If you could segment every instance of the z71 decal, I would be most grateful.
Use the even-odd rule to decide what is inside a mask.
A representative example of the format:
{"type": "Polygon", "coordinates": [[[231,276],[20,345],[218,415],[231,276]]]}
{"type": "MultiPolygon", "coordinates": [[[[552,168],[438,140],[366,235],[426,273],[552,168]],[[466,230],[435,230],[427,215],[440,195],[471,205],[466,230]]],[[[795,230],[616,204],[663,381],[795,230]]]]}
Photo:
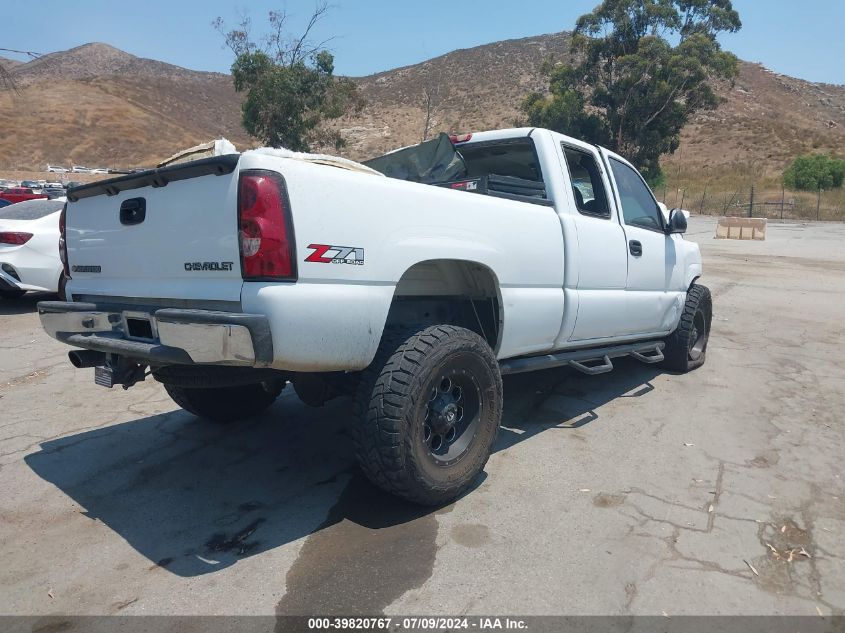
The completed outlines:
{"type": "Polygon", "coordinates": [[[364,248],[319,244],[311,244],[307,247],[314,250],[309,256],[305,258],[305,262],[318,263],[350,264],[353,265],[364,265],[364,248]]]}

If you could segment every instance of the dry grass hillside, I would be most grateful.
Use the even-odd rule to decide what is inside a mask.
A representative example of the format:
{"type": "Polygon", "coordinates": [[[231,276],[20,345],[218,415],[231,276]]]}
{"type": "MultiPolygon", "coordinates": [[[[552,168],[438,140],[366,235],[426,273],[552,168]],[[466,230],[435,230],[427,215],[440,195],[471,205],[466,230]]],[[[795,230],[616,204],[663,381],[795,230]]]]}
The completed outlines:
{"type": "MultiPolygon", "coordinates": [[[[467,131],[509,126],[520,120],[519,104],[527,92],[545,87],[545,81],[539,71],[544,60],[569,61],[569,35],[564,33],[501,42],[455,52],[418,64],[359,79],[361,89],[369,103],[360,115],[343,120],[350,154],[360,157],[420,140],[425,120],[425,86],[440,85],[435,112],[436,129],[467,131]]],[[[845,152],[845,86],[816,84],[774,73],[757,64],[742,62],[735,85],[722,85],[719,90],[725,101],[718,110],[700,114],[683,132],[681,150],[664,161],[667,174],[687,173],[691,177],[729,181],[746,172],[764,180],[776,179],[791,159],[804,151],[845,152]]]]}
{"type": "Polygon", "coordinates": [[[11,59],[3,57],[0,57],[0,65],[7,69],[10,69],[23,63],[18,60],[11,59]]]}
{"type": "Polygon", "coordinates": [[[141,59],[104,44],[90,44],[63,52],[53,54],[11,68],[17,90],[0,92],[0,169],[38,169],[47,164],[129,167],[152,165],[182,148],[223,135],[239,145],[249,144],[249,139],[240,126],[239,100],[227,75],[192,71],[153,60],[141,59]]]}
{"type": "Polygon", "coordinates": [[[544,89],[545,83],[539,69],[546,59],[568,59],[569,34],[560,34],[504,41],[467,49],[461,49],[416,65],[399,68],[359,79],[359,87],[368,104],[361,113],[341,121],[350,156],[357,158],[372,156],[387,150],[421,141],[426,118],[426,90],[432,95],[433,130],[470,131],[514,126],[519,118],[519,103],[528,92],[544,89]]]}
{"type": "MultiPolygon", "coordinates": [[[[239,127],[239,99],[227,75],[192,71],[152,60],[141,59],[104,44],[90,44],[10,67],[19,91],[0,94],[0,169],[39,169],[46,163],[122,166],[150,165],[186,146],[224,135],[241,147],[253,143],[239,127]]],[[[420,140],[424,128],[426,90],[433,97],[433,130],[468,131],[510,126],[518,121],[520,100],[528,92],[545,86],[539,69],[544,60],[567,60],[569,36],[563,33],[500,42],[456,51],[425,62],[357,79],[368,105],[361,112],[337,122],[349,143],[344,154],[359,159],[420,140]]],[[[713,186],[727,189],[749,181],[774,183],[791,157],[810,150],[841,153],[845,147],[845,87],[812,83],[775,74],[760,66],[743,62],[736,84],[719,89],[727,101],[716,111],[702,114],[684,131],[681,150],[664,161],[671,187],[713,186]]]]}

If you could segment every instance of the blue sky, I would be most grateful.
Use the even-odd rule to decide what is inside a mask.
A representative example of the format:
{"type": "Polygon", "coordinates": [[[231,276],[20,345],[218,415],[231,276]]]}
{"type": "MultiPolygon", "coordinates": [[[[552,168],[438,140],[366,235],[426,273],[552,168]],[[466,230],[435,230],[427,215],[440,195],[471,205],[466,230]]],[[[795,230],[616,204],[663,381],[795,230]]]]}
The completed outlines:
{"type": "MultiPolygon", "coordinates": [[[[228,72],[232,55],[221,46],[221,38],[209,25],[217,15],[234,24],[243,10],[249,13],[258,27],[270,8],[287,8],[293,28],[305,21],[314,5],[312,0],[266,0],[233,2],[220,0],[145,0],[141,2],[116,2],[112,0],[4,0],[3,25],[0,47],[45,53],[95,41],[105,42],[139,56],[153,58],[195,69],[228,72]]],[[[331,0],[333,9],[316,31],[316,37],[335,37],[328,47],[336,56],[336,72],[357,76],[415,63],[453,50],[499,40],[572,29],[577,16],[591,9],[598,0],[467,0],[463,2],[439,0],[331,0]]],[[[724,46],[746,60],[761,62],[775,71],[814,81],[845,84],[845,38],[840,34],[845,23],[845,2],[833,0],[733,0],[745,26],[740,33],[721,37],[724,46]]],[[[1,51],[0,55],[21,58],[1,51]]]]}

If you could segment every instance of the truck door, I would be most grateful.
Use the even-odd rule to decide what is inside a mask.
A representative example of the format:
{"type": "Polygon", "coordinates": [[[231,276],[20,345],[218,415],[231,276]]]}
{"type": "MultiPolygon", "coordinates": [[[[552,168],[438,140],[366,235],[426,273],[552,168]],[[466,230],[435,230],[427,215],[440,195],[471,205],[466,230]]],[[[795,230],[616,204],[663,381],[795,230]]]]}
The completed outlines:
{"type": "Polygon", "coordinates": [[[569,139],[561,143],[565,171],[576,211],[569,216],[576,229],[577,241],[577,262],[566,270],[565,294],[574,293],[576,301],[567,301],[567,306],[577,306],[577,315],[568,341],[582,341],[616,336],[620,315],[625,310],[625,288],[627,273],[627,264],[625,234],[616,216],[609,179],[599,154],[594,146],[569,139]],[[575,277],[569,271],[575,271],[575,277]]]}
{"type": "Polygon", "coordinates": [[[616,201],[627,242],[627,276],[625,298],[626,334],[641,334],[664,333],[673,327],[681,308],[682,294],[685,289],[676,287],[678,282],[673,274],[678,268],[674,239],[665,233],[663,215],[651,191],[637,170],[618,156],[605,152],[605,156],[613,178],[616,201]]]}

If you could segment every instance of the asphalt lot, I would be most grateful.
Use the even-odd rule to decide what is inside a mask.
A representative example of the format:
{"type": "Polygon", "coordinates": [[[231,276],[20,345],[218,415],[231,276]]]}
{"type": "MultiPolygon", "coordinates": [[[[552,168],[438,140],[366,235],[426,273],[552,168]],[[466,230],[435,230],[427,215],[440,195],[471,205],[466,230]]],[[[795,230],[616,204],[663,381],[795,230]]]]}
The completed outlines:
{"type": "Polygon", "coordinates": [[[689,237],[701,243],[705,259],[704,282],[713,290],[715,314],[706,366],[688,375],[671,375],[633,361],[619,361],[615,372],[591,378],[566,369],[506,377],[504,430],[479,486],[456,503],[435,511],[412,507],[374,491],[357,473],[348,441],[349,403],[339,399],[323,409],[308,409],[288,390],[264,416],[225,428],[202,422],[176,408],[159,385],[151,380],[126,392],[95,387],[91,370],[74,370],[66,359],[67,348],[48,338],[39,328],[34,296],[0,304],[0,614],[525,614],[845,614],[845,359],[845,225],[770,225],[766,242],[716,241],[711,219],[692,218],[689,237]]]}

